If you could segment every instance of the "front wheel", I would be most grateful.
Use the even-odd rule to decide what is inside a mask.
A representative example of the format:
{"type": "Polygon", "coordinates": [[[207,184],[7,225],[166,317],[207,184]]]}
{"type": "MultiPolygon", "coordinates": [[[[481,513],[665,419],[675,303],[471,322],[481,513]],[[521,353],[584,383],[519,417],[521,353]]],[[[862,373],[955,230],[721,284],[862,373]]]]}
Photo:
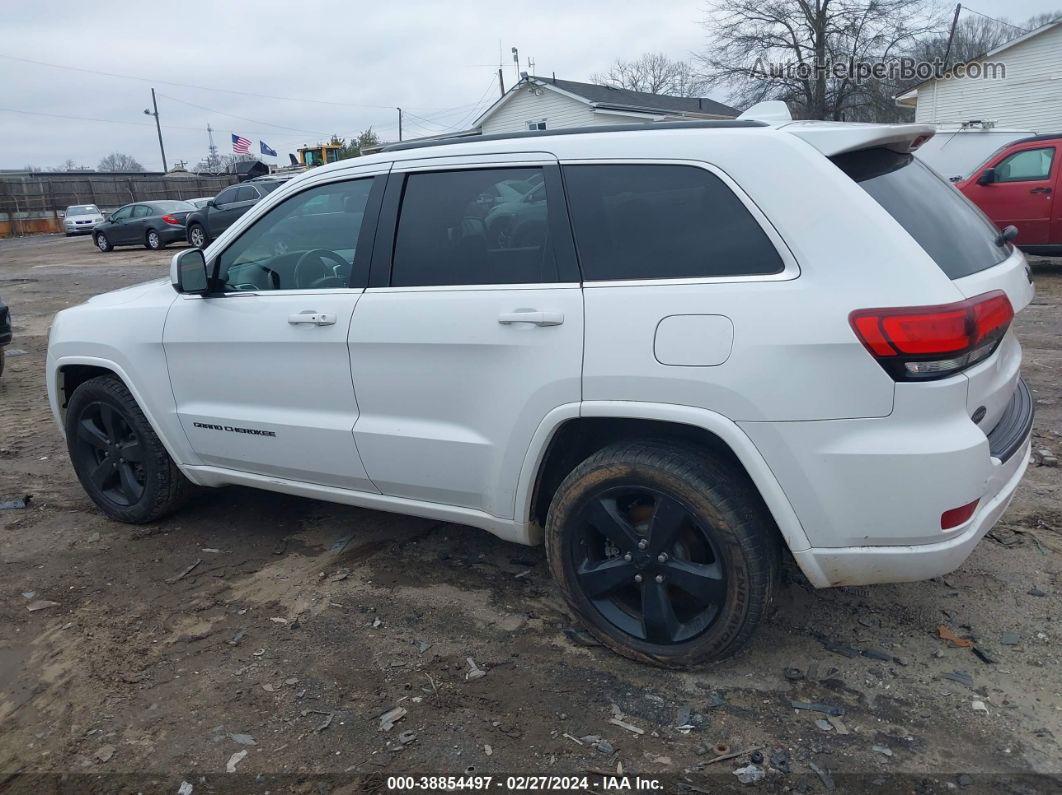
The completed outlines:
{"type": "Polygon", "coordinates": [[[550,568],[569,606],[598,640],[624,657],[667,667],[682,668],[731,656],[748,640],[769,605],[778,569],[778,550],[773,522],[746,476],[732,465],[699,448],[666,442],[643,441],[617,444],[601,450],[576,467],[561,484],[550,506],[546,527],[546,547],[550,568]]]}
{"type": "Polygon", "coordinates": [[[149,230],[146,235],[145,240],[145,247],[151,250],[159,250],[165,247],[165,244],[156,230],[149,230]]]}
{"type": "Polygon", "coordinates": [[[196,248],[205,248],[208,242],[205,230],[200,224],[193,224],[189,229],[188,235],[189,243],[196,248]]]}
{"type": "Polygon", "coordinates": [[[88,495],[107,516],[122,522],[143,523],[158,519],[178,507],[184,500],[190,488],[190,484],[171,459],[134,399],[121,381],[114,376],[101,376],[89,380],[77,387],[68,404],[65,425],[68,450],[77,476],[88,495]]]}
{"type": "Polygon", "coordinates": [[[98,233],[95,238],[95,242],[100,251],[105,253],[110,252],[113,248],[113,244],[108,239],[104,233],[98,233]]]}

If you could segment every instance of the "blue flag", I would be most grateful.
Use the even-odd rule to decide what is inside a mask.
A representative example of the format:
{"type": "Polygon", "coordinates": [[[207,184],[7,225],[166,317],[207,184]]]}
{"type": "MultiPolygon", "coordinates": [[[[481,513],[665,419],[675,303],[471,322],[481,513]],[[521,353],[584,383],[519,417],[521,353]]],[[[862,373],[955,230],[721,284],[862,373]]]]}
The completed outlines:
{"type": "Polygon", "coordinates": [[[265,142],[260,140],[260,150],[262,155],[265,155],[275,157],[277,156],[277,152],[268,146],[265,142]]]}

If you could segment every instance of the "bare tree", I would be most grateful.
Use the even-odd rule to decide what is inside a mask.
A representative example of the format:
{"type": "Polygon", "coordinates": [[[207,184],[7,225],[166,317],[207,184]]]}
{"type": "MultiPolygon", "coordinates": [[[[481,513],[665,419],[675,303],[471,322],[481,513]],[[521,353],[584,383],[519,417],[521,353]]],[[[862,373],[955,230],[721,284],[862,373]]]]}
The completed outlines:
{"type": "Polygon", "coordinates": [[[101,159],[98,165],[98,171],[105,172],[144,172],[145,168],[133,157],[119,152],[114,152],[101,159]]]}
{"type": "Polygon", "coordinates": [[[878,116],[887,100],[879,80],[858,80],[851,74],[834,74],[830,66],[849,62],[882,63],[904,55],[914,42],[928,33],[942,30],[945,24],[933,0],[713,0],[708,7],[713,21],[706,22],[710,35],[709,46],[699,59],[710,86],[729,90],[732,104],[744,106],[767,99],[784,99],[796,116],[815,119],[856,120],[878,116]],[[772,69],[776,65],[787,65],[786,69],[772,69]]]}
{"type": "Polygon", "coordinates": [[[662,53],[647,53],[634,60],[617,59],[606,73],[597,73],[591,76],[591,81],[598,84],[647,93],[687,97],[703,96],[704,81],[690,62],[671,58],[662,53]]]}

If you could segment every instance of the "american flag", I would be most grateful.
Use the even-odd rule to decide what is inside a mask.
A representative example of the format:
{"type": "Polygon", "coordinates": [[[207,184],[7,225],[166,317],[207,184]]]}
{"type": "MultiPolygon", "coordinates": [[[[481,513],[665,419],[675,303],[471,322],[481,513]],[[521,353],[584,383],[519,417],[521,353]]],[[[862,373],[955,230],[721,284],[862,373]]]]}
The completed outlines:
{"type": "Polygon", "coordinates": [[[248,154],[251,146],[251,140],[232,133],[232,148],[234,153],[239,154],[248,154]]]}

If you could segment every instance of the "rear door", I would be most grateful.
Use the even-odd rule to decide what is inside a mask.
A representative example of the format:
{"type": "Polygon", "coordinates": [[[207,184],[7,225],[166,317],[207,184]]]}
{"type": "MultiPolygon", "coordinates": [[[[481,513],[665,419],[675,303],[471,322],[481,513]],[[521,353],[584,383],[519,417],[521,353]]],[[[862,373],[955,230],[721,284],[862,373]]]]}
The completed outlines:
{"type": "Polygon", "coordinates": [[[351,367],[361,413],[353,433],[371,480],[385,494],[476,509],[502,518],[512,518],[520,469],[534,432],[552,409],[579,401],[583,337],[583,302],[556,161],[549,155],[534,153],[472,159],[445,157],[396,164],[390,176],[373,259],[372,283],[357,306],[349,336],[351,367]],[[526,205],[536,218],[491,212],[503,204],[498,185],[520,184],[530,188],[544,178],[547,185],[545,206],[526,205]]]}
{"type": "Polygon", "coordinates": [[[1013,224],[1019,231],[1015,242],[1020,245],[1044,245],[1050,242],[1050,232],[1053,209],[1057,203],[1054,187],[1059,168],[1057,145],[1051,142],[1030,142],[1015,145],[990,159],[963,187],[963,191],[1001,229],[1013,224]],[[985,184],[978,184],[977,179],[988,168],[994,169],[994,180],[985,184]]]}
{"type": "Polygon", "coordinates": [[[145,238],[148,223],[148,219],[155,215],[156,211],[148,205],[142,204],[137,204],[132,209],[132,216],[131,221],[123,225],[123,242],[130,243],[135,243],[142,242],[145,238]]]}

